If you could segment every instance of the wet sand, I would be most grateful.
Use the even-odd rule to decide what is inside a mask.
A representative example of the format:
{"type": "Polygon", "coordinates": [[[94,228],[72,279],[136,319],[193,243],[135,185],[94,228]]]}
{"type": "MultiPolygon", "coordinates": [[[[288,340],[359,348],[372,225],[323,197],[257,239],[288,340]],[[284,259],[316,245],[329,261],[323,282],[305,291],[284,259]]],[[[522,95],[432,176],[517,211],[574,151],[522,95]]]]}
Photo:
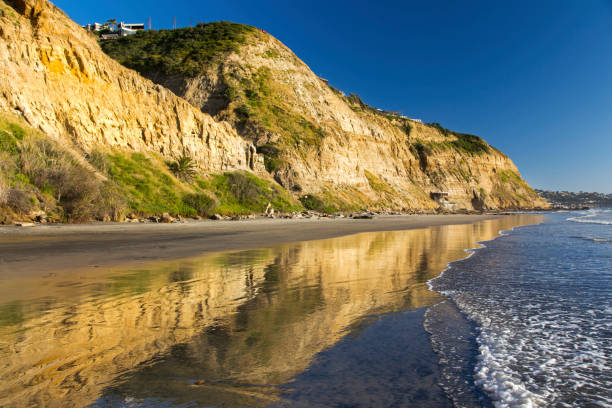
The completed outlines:
{"type": "Polygon", "coordinates": [[[239,222],[202,222],[179,225],[102,224],[0,229],[0,255],[4,260],[0,273],[0,375],[7,380],[0,383],[0,406],[96,406],[163,406],[188,405],[262,407],[393,406],[439,407],[451,404],[439,386],[438,360],[423,326],[424,309],[443,300],[443,296],[428,289],[427,281],[439,274],[449,262],[466,257],[465,249],[515,226],[537,222],[532,216],[505,216],[392,216],[369,220],[262,220],[239,222]],[[403,230],[399,231],[366,232],[373,230],[403,230]]]}
{"type": "Polygon", "coordinates": [[[400,216],[380,216],[370,220],[338,219],[260,219],[244,221],[205,221],[170,224],[132,224],[120,223],[65,225],[40,225],[33,227],[0,227],[0,279],[9,279],[15,277],[35,277],[59,271],[84,270],[123,264],[184,258],[197,255],[202,253],[268,247],[284,243],[331,238],[363,232],[403,230],[422,228],[433,226],[467,224],[488,219],[498,219],[505,216],[493,215],[404,215],[400,216]]]}

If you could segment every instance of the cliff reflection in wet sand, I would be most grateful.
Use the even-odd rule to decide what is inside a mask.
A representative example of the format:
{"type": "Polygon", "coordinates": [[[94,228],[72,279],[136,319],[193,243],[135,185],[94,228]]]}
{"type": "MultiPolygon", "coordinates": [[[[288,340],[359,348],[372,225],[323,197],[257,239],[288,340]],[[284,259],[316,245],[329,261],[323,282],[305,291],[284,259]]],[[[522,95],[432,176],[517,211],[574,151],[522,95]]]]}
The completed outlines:
{"type": "Polygon", "coordinates": [[[406,231],[366,233],[327,240],[289,244],[275,248],[216,254],[200,258],[160,263],[137,269],[113,270],[96,285],[75,291],[78,295],[67,297],[66,286],[79,286],[79,280],[55,282],[47,277],[29,282],[29,292],[45,294],[36,299],[0,303],[0,406],[13,407],[36,406],[85,406],[91,404],[103,406],[154,406],[161,402],[233,406],[264,406],[281,397],[279,387],[308,368],[316,354],[335,344],[368,316],[426,306],[439,301],[441,297],[427,289],[426,281],[440,273],[448,262],[465,257],[464,249],[496,236],[499,230],[539,221],[535,216],[513,216],[469,225],[458,225],[406,231]]]}

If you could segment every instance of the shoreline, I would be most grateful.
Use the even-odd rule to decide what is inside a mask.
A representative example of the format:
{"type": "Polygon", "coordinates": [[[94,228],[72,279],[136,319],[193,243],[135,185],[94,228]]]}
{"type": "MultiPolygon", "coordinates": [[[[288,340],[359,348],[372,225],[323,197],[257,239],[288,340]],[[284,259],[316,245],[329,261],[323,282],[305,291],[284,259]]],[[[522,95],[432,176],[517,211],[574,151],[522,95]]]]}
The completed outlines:
{"type": "Polygon", "coordinates": [[[240,221],[199,221],[165,224],[115,223],[93,224],[52,224],[40,225],[35,228],[0,227],[0,279],[9,279],[15,277],[33,277],[59,271],[88,270],[124,264],[177,259],[201,255],[206,253],[263,248],[293,242],[326,239],[365,232],[405,230],[447,225],[469,224],[485,220],[501,218],[505,215],[390,215],[367,219],[259,219],[240,221]]]}

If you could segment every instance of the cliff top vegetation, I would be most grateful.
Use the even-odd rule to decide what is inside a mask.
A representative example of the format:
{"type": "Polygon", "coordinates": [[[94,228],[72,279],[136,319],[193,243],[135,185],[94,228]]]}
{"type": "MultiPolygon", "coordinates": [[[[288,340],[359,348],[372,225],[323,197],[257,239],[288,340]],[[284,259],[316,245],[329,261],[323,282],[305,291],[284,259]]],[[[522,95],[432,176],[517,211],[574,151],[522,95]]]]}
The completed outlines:
{"type": "Polygon", "coordinates": [[[255,28],[251,26],[223,21],[218,22],[200,23],[196,26],[169,30],[150,30],[140,31],[133,35],[124,37],[114,41],[101,42],[101,47],[110,56],[125,66],[142,73],[159,72],[165,74],[181,74],[187,76],[194,76],[201,72],[204,66],[217,56],[233,51],[238,52],[239,46],[246,42],[247,34],[255,32],[255,28]]]}

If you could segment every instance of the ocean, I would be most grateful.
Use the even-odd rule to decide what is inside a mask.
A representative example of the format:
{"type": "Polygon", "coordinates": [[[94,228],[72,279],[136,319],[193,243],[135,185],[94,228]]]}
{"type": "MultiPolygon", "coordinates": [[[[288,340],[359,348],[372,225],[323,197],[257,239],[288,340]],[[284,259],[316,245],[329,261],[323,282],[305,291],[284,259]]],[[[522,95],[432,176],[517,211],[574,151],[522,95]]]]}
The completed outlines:
{"type": "Polygon", "coordinates": [[[472,250],[466,259],[451,263],[441,275],[429,281],[430,287],[451,299],[431,307],[426,313],[425,326],[440,360],[440,384],[456,406],[537,407],[612,407],[612,209],[602,208],[585,211],[550,213],[542,224],[518,227],[491,241],[483,243],[481,248],[472,250]]]}

